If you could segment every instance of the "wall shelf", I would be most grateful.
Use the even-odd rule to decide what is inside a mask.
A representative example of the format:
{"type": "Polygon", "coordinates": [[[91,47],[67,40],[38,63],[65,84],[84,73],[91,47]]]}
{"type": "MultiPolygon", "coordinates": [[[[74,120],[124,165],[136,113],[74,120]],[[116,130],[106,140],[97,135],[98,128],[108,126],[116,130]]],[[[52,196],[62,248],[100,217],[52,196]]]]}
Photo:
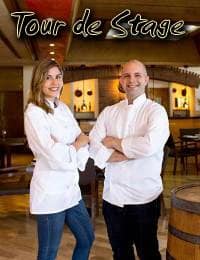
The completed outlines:
{"type": "Polygon", "coordinates": [[[75,118],[78,119],[94,119],[95,117],[94,112],[76,112],[75,114],[75,118]]]}

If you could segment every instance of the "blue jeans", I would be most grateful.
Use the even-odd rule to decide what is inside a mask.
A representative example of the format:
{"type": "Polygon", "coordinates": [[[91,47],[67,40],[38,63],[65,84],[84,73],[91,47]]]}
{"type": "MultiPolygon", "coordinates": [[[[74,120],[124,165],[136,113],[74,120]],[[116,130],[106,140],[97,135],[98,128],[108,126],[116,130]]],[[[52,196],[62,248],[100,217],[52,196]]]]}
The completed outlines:
{"type": "Polygon", "coordinates": [[[87,260],[89,256],[90,249],[94,240],[94,234],[90,218],[87,211],[85,206],[83,200],[81,200],[78,205],[64,211],[58,213],[37,215],[38,237],[39,244],[38,253],[38,260],[52,260],[56,259],[56,256],[63,232],[64,224],[67,224],[72,232],[76,239],[76,246],[75,246],[72,258],[74,260],[87,260]]]}

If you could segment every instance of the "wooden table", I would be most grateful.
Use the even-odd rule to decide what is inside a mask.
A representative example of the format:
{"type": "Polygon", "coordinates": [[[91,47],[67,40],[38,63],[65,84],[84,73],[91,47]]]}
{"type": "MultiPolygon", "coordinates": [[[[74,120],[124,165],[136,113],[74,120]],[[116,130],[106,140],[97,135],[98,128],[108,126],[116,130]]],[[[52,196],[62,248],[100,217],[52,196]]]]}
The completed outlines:
{"type": "Polygon", "coordinates": [[[18,137],[20,138],[0,138],[0,168],[9,167],[11,166],[11,159],[12,149],[13,147],[22,146],[22,147],[24,146],[26,142],[26,138],[22,137],[18,137]]]}

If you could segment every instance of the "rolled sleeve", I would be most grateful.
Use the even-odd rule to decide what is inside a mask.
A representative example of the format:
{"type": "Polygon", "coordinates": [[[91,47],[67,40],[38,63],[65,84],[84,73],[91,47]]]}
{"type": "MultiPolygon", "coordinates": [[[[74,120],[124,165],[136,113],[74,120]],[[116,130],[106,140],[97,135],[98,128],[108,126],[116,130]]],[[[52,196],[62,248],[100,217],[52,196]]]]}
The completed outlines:
{"type": "Polygon", "coordinates": [[[105,168],[107,166],[107,162],[114,150],[112,149],[108,149],[103,145],[101,143],[97,143],[97,142],[91,140],[90,147],[89,151],[90,153],[91,158],[94,159],[95,165],[99,167],[101,169],[105,168]]]}
{"type": "Polygon", "coordinates": [[[85,167],[89,157],[89,154],[88,145],[84,147],[81,147],[77,152],[77,164],[78,168],[80,171],[84,171],[85,169],[85,167]]]}

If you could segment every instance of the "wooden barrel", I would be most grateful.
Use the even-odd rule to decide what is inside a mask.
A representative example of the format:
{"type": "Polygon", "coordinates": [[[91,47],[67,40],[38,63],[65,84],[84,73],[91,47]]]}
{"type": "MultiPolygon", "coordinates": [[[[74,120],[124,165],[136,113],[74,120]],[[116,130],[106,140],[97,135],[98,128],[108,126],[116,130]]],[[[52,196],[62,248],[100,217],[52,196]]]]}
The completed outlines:
{"type": "Polygon", "coordinates": [[[190,184],[182,186],[177,188],[172,191],[171,207],[169,219],[168,234],[168,241],[167,246],[166,259],[179,260],[200,260],[200,183],[198,184],[190,184]]]}

